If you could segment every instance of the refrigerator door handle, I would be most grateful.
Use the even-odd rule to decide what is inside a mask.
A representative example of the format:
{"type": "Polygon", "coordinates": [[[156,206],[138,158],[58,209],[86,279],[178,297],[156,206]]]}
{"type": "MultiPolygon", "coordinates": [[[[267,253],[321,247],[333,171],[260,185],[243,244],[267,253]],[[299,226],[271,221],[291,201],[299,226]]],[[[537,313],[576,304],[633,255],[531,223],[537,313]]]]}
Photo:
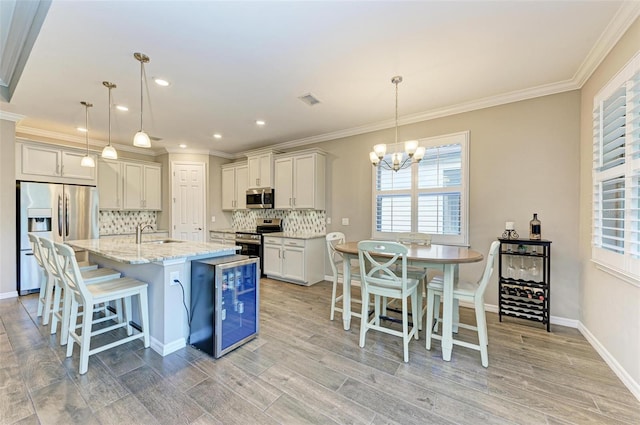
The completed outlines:
{"type": "Polygon", "coordinates": [[[58,233],[61,238],[63,236],[62,231],[62,222],[63,218],[62,213],[63,213],[62,208],[62,197],[60,194],[58,197],[58,233]]]}
{"type": "Polygon", "coordinates": [[[67,194],[65,197],[65,237],[69,237],[69,225],[70,227],[69,218],[69,214],[70,202],[69,197],[67,194]]]}

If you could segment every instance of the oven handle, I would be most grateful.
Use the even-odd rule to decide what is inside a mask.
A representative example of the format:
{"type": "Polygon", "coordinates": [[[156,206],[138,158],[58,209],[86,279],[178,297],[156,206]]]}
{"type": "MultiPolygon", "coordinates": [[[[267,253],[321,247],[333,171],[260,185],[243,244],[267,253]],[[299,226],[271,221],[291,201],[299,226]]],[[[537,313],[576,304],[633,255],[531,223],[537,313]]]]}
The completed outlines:
{"type": "Polygon", "coordinates": [[[241,243],[253,245],[260,245],[262,244],[258,241],[253,240],[235,239],[236,244],[237,243],[241,243]]]}

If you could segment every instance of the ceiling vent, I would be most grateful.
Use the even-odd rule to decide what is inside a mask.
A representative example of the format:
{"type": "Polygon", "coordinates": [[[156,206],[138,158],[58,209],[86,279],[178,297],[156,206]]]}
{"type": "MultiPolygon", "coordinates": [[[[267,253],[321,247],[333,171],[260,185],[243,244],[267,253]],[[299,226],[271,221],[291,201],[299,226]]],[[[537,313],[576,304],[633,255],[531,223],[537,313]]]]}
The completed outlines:
{"type": "Polygon", "coordinates": [[[298,97],[301,101],[310,106],[313,106],[320,103],[320,102],[316,97],[309,93],[298,97]]]}

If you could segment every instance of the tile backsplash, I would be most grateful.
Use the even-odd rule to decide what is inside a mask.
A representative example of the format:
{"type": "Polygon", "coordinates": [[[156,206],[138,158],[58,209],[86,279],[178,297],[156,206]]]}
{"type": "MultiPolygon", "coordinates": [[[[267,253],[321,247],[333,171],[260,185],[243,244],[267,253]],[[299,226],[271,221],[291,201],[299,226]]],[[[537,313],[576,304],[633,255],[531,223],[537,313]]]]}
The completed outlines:
{"type": "Polygon", "coordinates": [[[99,220],[99,231],[100,235],[122,234],[132,234],[136,232],[135,228],[139,223],[150,224],[152,225],[154,229],[157,229],[157,211],[100,211],[99,220]]]}
{"type": "Polygon", "coordinates": [[[257,218],[282,218],[283,232],[302,233],[326,233],[326,211],[310,210],[277,210],[265,209],[263,210],[252,210],[234,211],[232,214],[232,226],[236,229],[255,229],[257,218]]]}

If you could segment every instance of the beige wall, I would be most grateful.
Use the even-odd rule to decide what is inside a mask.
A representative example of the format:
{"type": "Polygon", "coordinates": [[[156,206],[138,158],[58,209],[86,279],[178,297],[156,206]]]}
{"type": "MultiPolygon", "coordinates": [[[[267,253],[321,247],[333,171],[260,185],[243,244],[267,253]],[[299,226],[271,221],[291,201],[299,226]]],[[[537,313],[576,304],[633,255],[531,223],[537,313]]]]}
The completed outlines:
{"type": "Polygon", "coordinates": [[[581,275],[581,323],[593,337],[601,350],[605,350],[612,357],[608,360],[615,363],[625,371],[621,374],[626,384],[635,389],[636,396],[640,398],[640,286],[634,286],[596,268],[591,261],[592,185],[592,113],[594,96],[633,56],[640,48],[640,20],[636,20],[624,36],[606,58],[583,87],[581,107],[580,176],[580,238],[579,242],[581,275]]]}
{"type": "Polygon", "coordinates": [[[15,168],[15,122],[0,119],[0,218],[0,298],[18,295],[16,290],[17,280],[16,225],[16,191],[15,168]]]}
{"type": "MultiPolygon", "coordinates": [[[[528,100],[404,126],[400,130],[400,139],[420,138],[470,130],[470,241],[472,248],[485,252],[493,240],[503,232],[505,221],[515,221],[518,232],[528,238],[528,222],[536,211],[542,222],[542,238],[552,240],[552,316],[576,320],[579,318],[578,218],[580,94],[577,90],[565,93],[528,100]]],[[[321,143],[316,145],[328,153],[327,174],[328,199],[327,215],[332,221],[326,231],[343,231],[350,240],[368,238],[371,234],[371,193],[372,168],[368,160],[368,153],[374,144],[392,140],[393,129],[321,143]],[[341,225],[341,218],[350,218],[350,226],[341,225]]],[[[460,275],[474,280],[481,273],[483,264],[463,266],[460,275]]],[[[486,295],[486,303],[497,305],[497,277],[494,277],[486,295]]]]}
{"type": "Polygon", "coordinates": [[[208,211],[207,222],[207,229],[220,229],[232,227],[231,212],[226,211],[222,211],[221,206],[222,191],[221,177],[222,179],[221,169],[221,165],[231,162],[230,160],[214,156],[209,156],[209,179],[208,184],[209,202],[207,210],[208,211]],[[215,223],[210,222],[213,215],[216,219],[215,223]]]}

